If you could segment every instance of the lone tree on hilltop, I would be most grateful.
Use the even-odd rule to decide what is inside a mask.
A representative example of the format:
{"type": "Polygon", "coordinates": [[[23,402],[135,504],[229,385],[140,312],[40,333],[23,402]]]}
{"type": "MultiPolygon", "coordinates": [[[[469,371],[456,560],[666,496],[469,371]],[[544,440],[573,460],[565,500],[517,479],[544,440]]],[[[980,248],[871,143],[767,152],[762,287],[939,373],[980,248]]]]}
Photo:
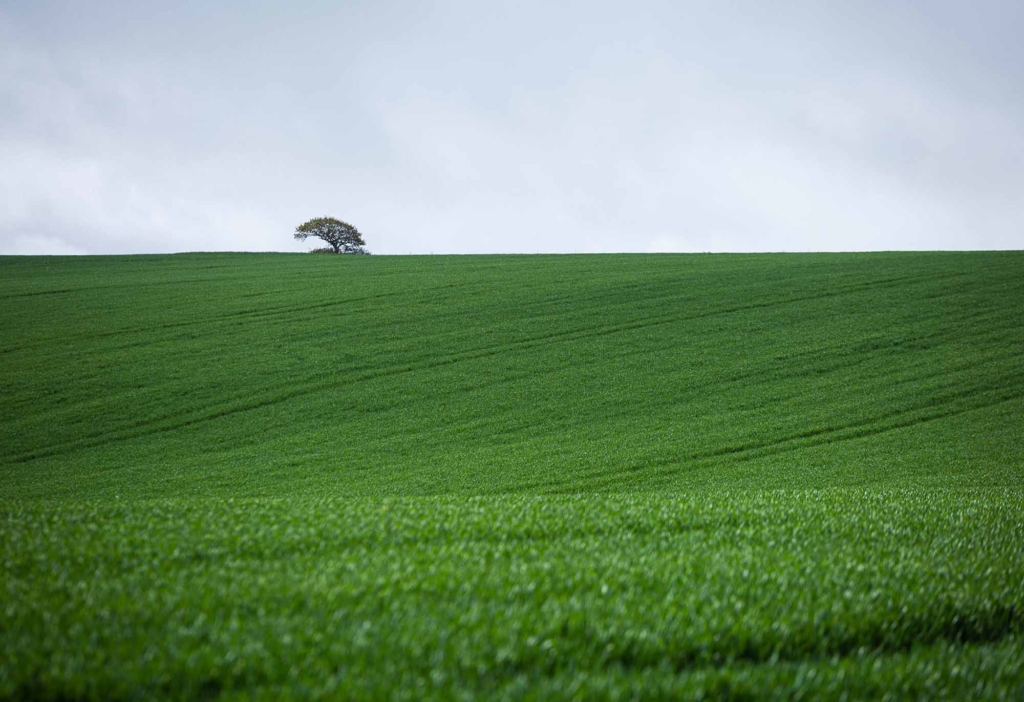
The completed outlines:
{"type": "Polygon", "coordinates": [[[365,248],[365,242],[359,232],[354,226],[334,218],[323,217],[309,220],[296,228],[294,235],[295,240],[303,241],[310,237],[316,237],[327,243],[329,247],[314,249],[314,252],[342,254],[367,254],[371,253],[365,248]]]}

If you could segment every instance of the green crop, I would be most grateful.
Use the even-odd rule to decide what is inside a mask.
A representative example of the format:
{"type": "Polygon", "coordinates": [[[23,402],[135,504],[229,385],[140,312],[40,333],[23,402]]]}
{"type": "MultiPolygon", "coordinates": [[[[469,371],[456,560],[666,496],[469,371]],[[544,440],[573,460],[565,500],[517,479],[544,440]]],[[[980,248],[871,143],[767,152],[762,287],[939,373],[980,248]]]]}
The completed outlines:
{"type": "Polygon", "coordinates": [[[410,698],[949,697],[1020,698],[1024,684],[1024,254],[1003,252],[930,254],[384,257],[219,254],[93,258],[0,258],[0,696],[13,698],[300,697],[410,698]]]}

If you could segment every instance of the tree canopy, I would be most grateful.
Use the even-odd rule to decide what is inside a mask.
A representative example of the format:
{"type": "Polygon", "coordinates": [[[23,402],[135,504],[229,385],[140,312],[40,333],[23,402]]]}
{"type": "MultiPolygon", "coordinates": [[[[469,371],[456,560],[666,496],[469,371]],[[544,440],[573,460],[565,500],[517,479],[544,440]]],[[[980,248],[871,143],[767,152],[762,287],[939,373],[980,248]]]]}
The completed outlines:
{"type": "Polygon", "coordinates": [[[329,248],[316,250],[340,254],[370,254],[365,247],[365,242],[357,228],[346,222],[330,217],[321,217],[312,219],[298,226],[295,231],[294,236],[296,240],[304,241],[310,237],[319,238],[328,244],[329,248]]]}

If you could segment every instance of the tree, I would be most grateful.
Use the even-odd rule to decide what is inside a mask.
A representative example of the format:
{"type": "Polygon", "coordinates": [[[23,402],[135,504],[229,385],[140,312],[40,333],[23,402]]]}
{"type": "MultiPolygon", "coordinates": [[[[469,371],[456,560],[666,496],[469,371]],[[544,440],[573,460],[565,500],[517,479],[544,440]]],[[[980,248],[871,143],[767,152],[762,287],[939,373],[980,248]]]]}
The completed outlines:
{"type": "Polygon", "coordinates": [[[294,235],[295,240],[303,241],[310,237],[316,237],[327,243],[330,248],[315,249],[316,252],[343,254],[370,254],[365,248],[365,242],[359,232],[354,226],[334,218],[323,217],[309,220],[296,228],[294,235]]]}

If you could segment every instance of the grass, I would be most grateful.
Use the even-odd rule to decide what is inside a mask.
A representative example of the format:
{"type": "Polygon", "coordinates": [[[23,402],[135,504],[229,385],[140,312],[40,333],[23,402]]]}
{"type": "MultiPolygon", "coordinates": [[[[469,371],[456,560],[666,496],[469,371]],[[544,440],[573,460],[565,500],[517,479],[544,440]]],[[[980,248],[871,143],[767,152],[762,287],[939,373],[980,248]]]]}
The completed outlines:
{"type": "Polygon", "coordinates": [[[711,256],[347,257],[225,254],[94,258],[0,258],[0,535],[6,603],[0,614],[0,696],[98,699],[213,696],[472,697],[880,697],[1020,697],[1024,690],[1024,254],[980,253],[711,256]]]}

